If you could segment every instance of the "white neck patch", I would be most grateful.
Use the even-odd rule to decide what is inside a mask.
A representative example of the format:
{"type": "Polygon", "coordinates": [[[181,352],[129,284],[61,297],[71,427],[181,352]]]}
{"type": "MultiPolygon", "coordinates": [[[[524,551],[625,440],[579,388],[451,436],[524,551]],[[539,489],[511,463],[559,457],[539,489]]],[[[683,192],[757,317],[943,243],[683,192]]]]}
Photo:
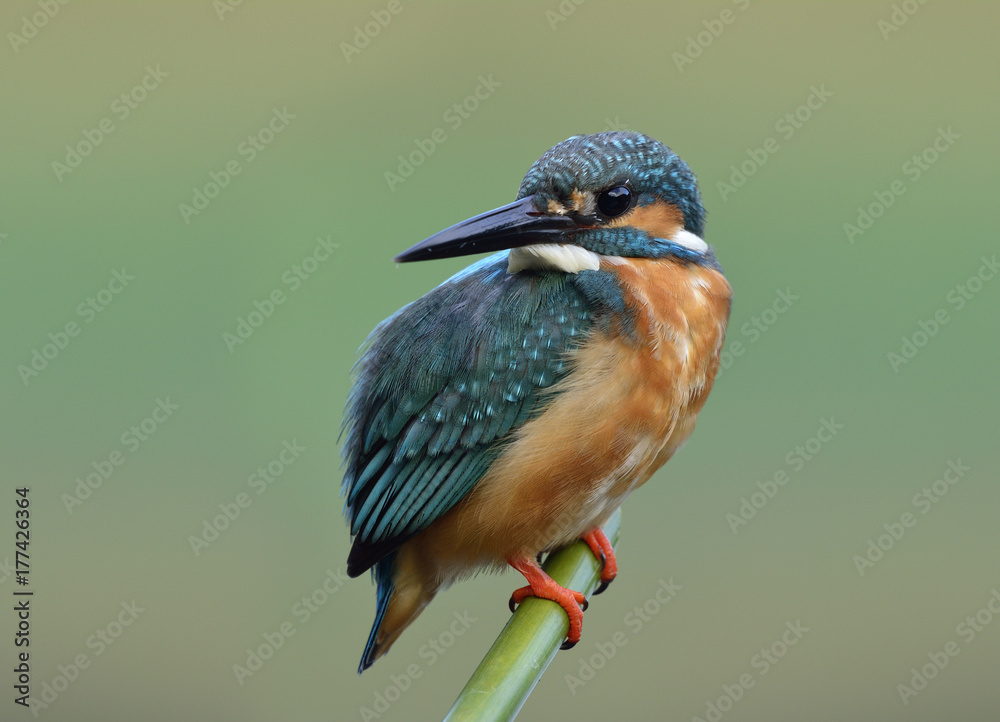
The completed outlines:
{"type": "Polygon", "coordinates": [[[698,236],[682,228],[670,240],[675,243],[695,252],[703,253],[707,251],[708,247],[705,241],[698,236]]]}
{"type": "Polygon", "coordinates": [[[510,249],[508,263],[508,273],[515,273],[526,269],[549,270],[557,270],[570,273],[577,273],[584,270],[599,270],[600,256],[593,252],[578,246],[569,244],[536,244],[517,248],[510,249]]]}
{"type": "MultiPolygon", "coordinates": [[[[508,273],[516,273],[525,269],[540,270],[555,270],[571,273],[577,273],[584,270],[599,270],[601,256],[582,247],[570,244],[535,244],[522,247],[510,249],[508,259],[508,273]]],[[[700,236],[680,228],[669,241],[695,252],[704,253],[709,249],[707,244],[700,236]]]]}

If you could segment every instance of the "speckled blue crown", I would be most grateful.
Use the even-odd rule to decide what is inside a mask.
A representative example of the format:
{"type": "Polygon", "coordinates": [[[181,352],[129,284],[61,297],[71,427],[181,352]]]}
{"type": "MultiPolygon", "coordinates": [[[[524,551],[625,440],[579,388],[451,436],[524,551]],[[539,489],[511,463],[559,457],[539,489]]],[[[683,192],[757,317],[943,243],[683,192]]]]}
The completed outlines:
{"type": "Polygon", "coordinates": [[[572,136],[549,149],[530,167],[519,188],[517,199],[534,194],[562,199],[567,199],[574,188],[604,188],[628,182],[636,192],[648,196],[640,199],[640,204],[652,202],[654,196],[677,206],[684,214],[686,230],[703,236],[704,214],[696,178],[687,164],[665,144],[639,133],[626,131],[614,131],[595,134],[572,136]]]}

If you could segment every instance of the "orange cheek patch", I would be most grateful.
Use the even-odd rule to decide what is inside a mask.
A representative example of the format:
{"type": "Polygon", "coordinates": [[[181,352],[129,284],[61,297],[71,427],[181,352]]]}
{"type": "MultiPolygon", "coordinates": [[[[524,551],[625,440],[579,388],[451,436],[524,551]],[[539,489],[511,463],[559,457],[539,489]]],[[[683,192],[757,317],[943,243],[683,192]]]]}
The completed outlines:
{"type": "Polygon", "coordinates": [[[636,207],[629,213],[607,224],[609,227],[631,226],[644,231],[656,238],[671,239],[683,226],[683,213],[675,206],[661,201],[657,201],[649,205],[636,207]]]}

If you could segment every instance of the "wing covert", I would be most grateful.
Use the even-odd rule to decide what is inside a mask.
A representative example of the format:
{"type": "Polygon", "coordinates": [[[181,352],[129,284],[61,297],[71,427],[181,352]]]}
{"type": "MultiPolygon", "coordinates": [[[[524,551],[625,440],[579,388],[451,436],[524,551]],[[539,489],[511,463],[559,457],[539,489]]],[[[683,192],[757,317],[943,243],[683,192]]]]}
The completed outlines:
{"type": "Polygon", "coordinates": [[[501,450],[504,437],[541,410],[546,390],[568,372],[568,354],[584,339],[592,324],[591,303],[563,273],[507,273],[507,253],[500,253],[475,264],[382,322],[372,333],[355,367],[356,381],[347,406],[346,472],[343,484],[347,515],[355,541],[348,562],[348,573],[355,577],[448,511],[472,489],[501,450]]]}

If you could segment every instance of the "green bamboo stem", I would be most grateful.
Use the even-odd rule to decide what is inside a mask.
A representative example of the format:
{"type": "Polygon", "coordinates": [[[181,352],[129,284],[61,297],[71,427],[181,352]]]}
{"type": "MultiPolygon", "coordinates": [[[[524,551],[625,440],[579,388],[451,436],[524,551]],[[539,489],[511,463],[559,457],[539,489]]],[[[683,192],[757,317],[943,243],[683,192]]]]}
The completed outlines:
{"type": "MultiPolygon", "coordinates": [[[[518,607],[462,691],[445,719],[452,722],[505,722],[514,718],[554,657],[565,638],[568,628],[568,616],[557,603],[547,600],[528,598],[518,607]]],[[[590,594],[598,582],[601,570],[599,563],[584,542],[578,542],[551,555],[542,567],[559,585],[590,594]]],[[[603,527],[613,546],[618,543],[621,523],[621,511],[617,510],[603,527]]]]}

